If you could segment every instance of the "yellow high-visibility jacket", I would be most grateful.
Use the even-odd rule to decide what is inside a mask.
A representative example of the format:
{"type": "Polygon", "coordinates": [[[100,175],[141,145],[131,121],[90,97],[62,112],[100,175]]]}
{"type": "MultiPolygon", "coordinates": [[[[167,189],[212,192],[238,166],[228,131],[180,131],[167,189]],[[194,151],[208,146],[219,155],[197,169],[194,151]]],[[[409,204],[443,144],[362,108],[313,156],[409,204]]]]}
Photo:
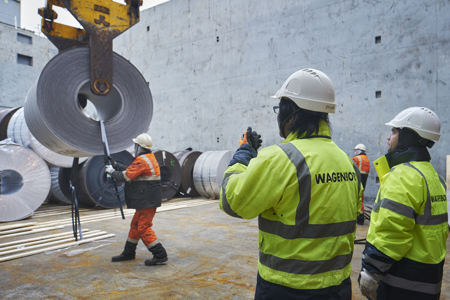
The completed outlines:
{"type": "Polygon", "coordinates": [[[354,246],[356,219],[360,212],[362,188],[359,172],[351,159],[331,140],[329,126],[321,120],[319,133],[307,137],[290,134],[283,143],[262,149],[255,158],[251,159],[248,166],[239,163],[229,166],[224,175],[220,201],[220,208],[231,216],[247,219],[259,217],[259,245],[260,251],[258,268],[260,276],[265,280],[277,284],[297,289],[320,289],[339,285],[351,275],[351,262],[354,246]]]}
{"type": "Polygon", "coordinates": [[[363,266],[370,271],[382,274],[380,285],[390,285],[389,294],[380,296],[384,299],[395,299],[395,294],[406,296],[410,299],[438,299],[441,287],[444,262],[446,251],[446,241],[449,233],[445,182],[437,173],[429,161],[430,157],[425,147],[414,147],[402,153],[391,153],[382,157],[374,162],[381,184],[371,215],[363,266]],[[407,291],[411,292],[411,296],[407,295],[407,291]]]}

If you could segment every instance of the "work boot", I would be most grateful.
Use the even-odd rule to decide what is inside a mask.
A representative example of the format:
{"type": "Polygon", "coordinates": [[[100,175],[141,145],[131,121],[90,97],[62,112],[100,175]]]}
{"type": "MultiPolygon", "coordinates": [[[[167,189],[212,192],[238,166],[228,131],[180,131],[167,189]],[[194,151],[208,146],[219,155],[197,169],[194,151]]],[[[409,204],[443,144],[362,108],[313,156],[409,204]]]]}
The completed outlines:
{"type": "Polygon", "coordinates": [[[358,225],[364,225],[364,213],[362,213],[357,217],[357,221],[356,219],[358,225]]]}
{"type": "Polygon", "coordinates": [[[136,250],[137,244],[127,241],[125,245],[124,251],[119,255],[117,256],[112,257],[112,262],[116,262],[120,261],[131,260],[135,259],[136,250]]]}
{"type": "Polygon", "coordinates": [[[154,265],[161,264],[168,261],[168,259],[166,251],[160,242],[154,246],[150,248],[149,247],[149,251],[155,256],[151,259],[145,260],[145,265],[154,265]]]}

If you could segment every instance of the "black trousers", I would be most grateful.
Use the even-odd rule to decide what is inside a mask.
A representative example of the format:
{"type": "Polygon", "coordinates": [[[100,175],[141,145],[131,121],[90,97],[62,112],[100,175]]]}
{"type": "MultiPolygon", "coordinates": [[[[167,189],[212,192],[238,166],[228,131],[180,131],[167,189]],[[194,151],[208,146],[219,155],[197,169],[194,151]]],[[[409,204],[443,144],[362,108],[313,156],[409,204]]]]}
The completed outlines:
{"type": "Polygon", "coordinates": [[[351,300],[352,296],[351,283],[350,277],[346,279],[339,285],[322,289],[306,290],[301,290],[288,287],[272,283],[262,279],[258,272],[257,279],[257,283],[255,295],[255,300],[288,300],[292,299],[299,300],[351,300]]]}

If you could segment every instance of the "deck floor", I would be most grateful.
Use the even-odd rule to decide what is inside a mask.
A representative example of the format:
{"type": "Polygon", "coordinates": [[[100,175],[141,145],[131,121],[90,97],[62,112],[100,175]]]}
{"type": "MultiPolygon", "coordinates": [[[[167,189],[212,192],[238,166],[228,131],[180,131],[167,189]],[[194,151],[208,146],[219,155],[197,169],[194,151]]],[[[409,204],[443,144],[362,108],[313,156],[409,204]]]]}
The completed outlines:
{"type": "MultiPolygon", "coordinates": [[[[217,200],[197,199],[174,199],[163,203],[161,210],[155,215],[153,227],[158,237],[168,252],[169,260],[166,265],[152,266],[144,266],[144,260],[152,257],[141,241],[138,246],[136,260],[116,263],[111,263],[111,257],[120,254],[126,240],[133,211],[127,211],[126,220],[120,219],[120,210],[85,210],[81,212],[82,218],[108,213],[113,213],[99,221],[82,222],[82,228],[90,231],[101,230],[116,236],[60,250],[55,250],[21,258],[0,262],[0,299],[253,299],[256,281],[258,249],[257,242],[258,231],[256,219],[245,220],[229,217],[219,209],[217,200]]],[[[33,222],[55,226],[51,221],[62,224],[63,228],[14,237],[0,238],[0,244],[21,239],[71,231],[69,206],[43,205],[31,219],[16,222],[0,224],[0,228],[6,225],[33,222]]],[[[352,273],[353,299],[364,299],[359,290],[357,280],[364,245],[356,245],[352,263],[352,273]]],[[[450,279],[449,263],[446,263],[441,299],[450,299],[450,279]]],[[[369,225],[358,226],[356,239],[364,239],[369,225]]]]}

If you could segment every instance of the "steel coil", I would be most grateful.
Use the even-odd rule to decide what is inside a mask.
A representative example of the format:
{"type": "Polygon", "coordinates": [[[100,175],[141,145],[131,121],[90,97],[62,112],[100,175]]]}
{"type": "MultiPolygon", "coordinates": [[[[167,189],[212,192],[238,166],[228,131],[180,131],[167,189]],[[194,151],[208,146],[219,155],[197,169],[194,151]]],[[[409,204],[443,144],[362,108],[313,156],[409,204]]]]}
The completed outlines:
{"type": "Polygon", "coordinates": [[[159,150],[154,152],[155,157],[159,164],[160,168],[161,175],[162,195],[162,201],[167,201],[174,197],[178,191],[180,187],[181,181],[181,168],[177,158],[171,153],[163,150],[159,150]]]}
{"type": "Polygon", "coordinates": [[[220,190],[223,178],[223,175],[232,157],[233,153],[232,151],[207,151],[199,156],[194,166],[193,175],[195,188],[201,196],[212,199],[218,199],[220,196],[220,190]]]}
{"type": "Polygon", "coordinates": [[[194,183],[193,175],[193,171],[195,163],[202,152],[198,151],[181,151],[173,153],[179,162],[181,169],[181,183],[180,187],[179,192],[182,196],[199,197],[200,195],[196,189],[194,183]]]}
{"type": "Polygon", "coordinates": [[[7,222],[20,220],[33,215],[34,211],[41,206],[47,197],[50,189],[50,173],[47,164],[35,153],[32,150],[20,145],[10,143],[8,144],[0,144],[0,201],[1,205],[0,214],[0,222],[7,222]]]}
{"type": "MultiPolygon", "coordinates": [[[[11,140],[13,142],[32,149],[42,158],[47,162],[50,167],[71,167],[73,163],[73,157],[65,156],[57,153],[49,149],[44,146],[33,136],[28,127],[26,123],[24,113],[24,109],[20,108],[11,118],[9,123],[8,130],[8,136],[11,140]]],[[[83,162],[88,158],[86,157],[79,158],[79,163],[83,162]]]]}
{"type": "Polygon", "coordinates": [[[100,126],[98,119],[104,120],[106,132],[111,153],[115,153],[125,150],[133,144],[132,139],[139,134],[147,131],[152,118],[153,108],[152,97],[147,83],[139,71],[129,62],[118,54],[114,54],[113,61],[113,73],[114,83],[110,93],[106,96],[97,96],[90,91],[90,82],[89,47],[75,47],[62,52],[47,63],[36,82],[27,93],[25,105],[25,118],[30,130],[39,142],[49,149],[60,154],[73,157],[78,157],[102,155],[103,151],[100,126]],[[84,109],[86,100],[93,104],[96,110],[95,115],[86,116],[84,109]]]}
{"type": "Polygon", "coordinates": [[[47,200],[50,202],[64,204],[71,204],[71,202],[70,198],[66,197],[62,191],[59,183],[59,179],[60,167],[50,167],[51,185],[50,191],[47,200]]]}
{"type": "MultiPolygon", "coordinates": [[[[29,130],[29,136],[30,146],[39,156],[45,160],[50,167],[59,167],[68,168],[72,167],[74,158],[67,156],[59,154],[47,148],[43,145],[34,137],[29,130]]],[[[89,157],[79,157],[79,164],[80,164],[87,160],[89,157]]]]}
{"type": "Polygon", "coordinates": [[[30,148],[30,141],[28,131],[29,131],[24,116],[24,108],[22,107],[13,114],[9,122],[7,129],[7,135],[11,140],[13,142],[20,145],[30,148]]]}
{"type": "MultiPolygon", "coordinates": [[[[117,198],[112,177],[104,172],[106,164],[105,165],[103,156],[95,156],[87,159],[84,163],[79,166],[76,189],[77,191],[77,197],[80,205],[91,207],[114,208],[118,208],[119,204],[117,198]]],[[[72,168],[60,168],[59,181],[61,190],[67,198],[72,199],[71,191],[69,181],[71,177],[72,168]]],[[[111,155],[116,162],[128,166],[133,162],[133,156],[127,151],[123,151],[111,155]]],[[[121,206],[125,205],[124,184],[125,183],[116,181],[119,193],[120,201],[121,206]]]]}
{"type": "Polygon", "coordinates": [[[11,118],[16,111],[22,107],[17,107],[15,108],[7,109],[0,111],[0,141],[5,139],[8,138],[7,133],[7,129],[11,118]]]}

